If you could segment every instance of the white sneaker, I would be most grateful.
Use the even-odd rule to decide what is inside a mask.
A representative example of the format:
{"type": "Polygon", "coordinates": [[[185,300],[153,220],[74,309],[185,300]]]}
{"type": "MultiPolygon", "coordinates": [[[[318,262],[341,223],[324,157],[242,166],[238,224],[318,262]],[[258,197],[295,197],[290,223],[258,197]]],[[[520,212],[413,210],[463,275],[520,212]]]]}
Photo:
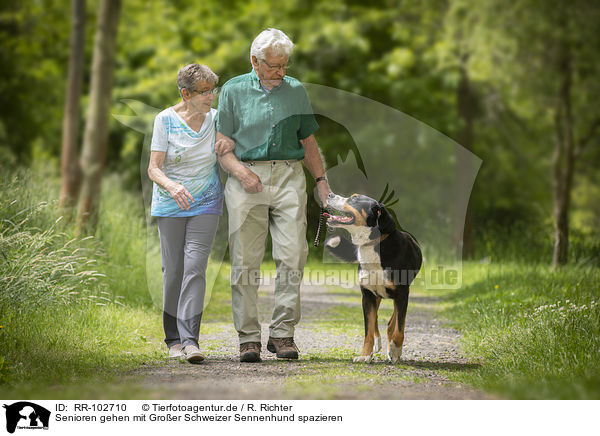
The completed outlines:
{"type": "Polygon", "coordinates": [[[181,344],[172,345],[169,349],[168,357],[171,358],[177,358],[182,357],[184,356],[183,349],[183,348],[181,344]]]}
{"type": "Polygon", "coordinates": [[[183,350],[186,360],[190,363],[200,363],[205,360],[205,356],[201,353],[198,347],[194,345],[187,345],[183,350]]]}

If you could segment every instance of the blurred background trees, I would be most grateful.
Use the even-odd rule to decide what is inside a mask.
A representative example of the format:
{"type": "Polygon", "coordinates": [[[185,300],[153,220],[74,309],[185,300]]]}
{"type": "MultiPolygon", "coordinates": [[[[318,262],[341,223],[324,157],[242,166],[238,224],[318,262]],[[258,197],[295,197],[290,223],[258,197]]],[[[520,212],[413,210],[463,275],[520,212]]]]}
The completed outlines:
{"type": "Polygon", "coordinates": [[[108,136],[109,112],[111,105],[111,97],[115,60],[116,41],[120,7],[120,0],[100,0],[98,23],[95,34],[90,84],[90,94],[80,161],[81,176],[81,190],[78,203],[77,220],[77,232],[82,233],[94,233],[97,226],[98,210],[100,200],[101,184],[108,144],[108,136]]]}
{"type": "Polygon", "coordinates": [[[85,40],[86,8],[86,0],[71,0],[71,24],[70,47],[67,82],[63,119],[61,157],[61,190],[59,202],[60,208],[69,214],[76,203],[79,191],[80,173],[78,155],[80,108],[81,90],[84,70],[85,40]]]}
{"type": "MultiPolygon", "coordinates": [[[[524,0],[508,3],[494,0],[475,2],[462,0],[421,2],[414,0],[361,2],[349,0],[272,2],[268,1],[204,0],[200,2],[127,0],[120,14],[109,114],[135,115],[121,100],[132,99],[162,109],[177,102],[176,73],[181,66],[193,62],[208,64],[220,77],[220,83],[250,70],[249,45],[259,31],[269,26],[283,29],[297,45],[289,74],[305,82],[321,84],[362,95],[402,111],[423,121],[484,159],[471,198],[465,231],[464,254],[476,258],[516,256],[560,264],[566,261],[600,263],[600,171],[600,122],[598,68],[600,9],[593,1],[524,0]]],[[[26,166],[37,160],[59,168],[64,115],[66,98],[72,19],[68,5],[38,0],[5,0],[0,7],[0,154],[3,166],[26,166]]],[[[144,136],[109,117],[106,153],[107,171],[121,173],[125,190],[141,190],[139,169],[144,136]]],[[[88,1],[85,13],[82,83],[78,126],[68,134],[82,144],[92,96],[92,55],[98,23],[99,0],[88,1]]],[[[343,127],[321,116],[318,140],[330,166],[348,153],[352,141],[343,127]]],[[[309,229],[316,230],[317,211],[313,202],[309,202],[309,229]]]]}

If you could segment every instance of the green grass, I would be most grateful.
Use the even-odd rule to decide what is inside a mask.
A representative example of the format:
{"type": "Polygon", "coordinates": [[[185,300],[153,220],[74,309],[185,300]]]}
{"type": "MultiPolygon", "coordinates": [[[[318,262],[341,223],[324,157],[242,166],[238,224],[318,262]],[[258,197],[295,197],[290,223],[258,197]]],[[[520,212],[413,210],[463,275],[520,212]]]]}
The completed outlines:
{"type": "Polygon", "coordinates": [[[3,397],[26,398],[68,397],[76,392],[76,398],[98,398],[98,378],[104,382],[117,375],[146,363],[164,360],[164,345],[162,341],[161,314],[154,304],[147,289],[145,272],[146,240],[143,210],[135,195],[125,193],[113,177],[106,178],[103,188],[101,222],[97,236],[92,238],[75,238],[73,224],[59,218],[57,199],[59,190],[57,175],[50,170],[40,169],[1,174],[2,194],[0,198],[0,369],[0,388],[3,397]]]}
{"type": "Polygon", "coordinates": [[[413,374],[405,372],[402,368],[394,368],[390,372],[383,373],[378,365],[366,365],[358,363],[352,363],[350,356],[343,352],[340,356],[337,353],[344,350],[335,350],[338,357],[332,360],[330,357],[320,358],[311,355],[309,362],[302,367],[299,373],[286,379],[285,389],[290,398],[346,399],[349,391],[359,395],[361,390],[368,392],[379,387],[385,387],[391,384],[406,383],[412,384],[424,382],[426,380],[413,374]]]}
{"type": "MultiPolygon", "coordinates": [[[[115,175],[109,175],[104,178],[98,229],[95,236],[101,243],[99,254],[102,260],[102,268],[107,277],[108,286],[126,296],[130,302],[141,305],[152,306],[154,303],[146,281],[146,269],[147,253],[153,256],[154,262],[151,267],[158,273],[160,281],[160,250],[157,241],[147,237],[143,205],[141,199],[141,195],[134,195],[121,186],[121,179],[115,175]]],[[[152,227],[147,231],[152,232],[156,228],[152,227]]]]}
{"type": "Polygon", "coordinates": [[[466,263],[463,273],[464,284],[462,290],[447,292],[445,313],[464,334],[463,345],[468,354],[483,363],[477,371],[460,374],[457,379],[508,398],[549,399],[600,399],[600,272],[599,268],[571,266],[554,271],[548,266],[505,263],[493,264],[466,263]]]}
{"type": "Polygon", "coordinates": [[[66,306],[55,306],[27,313],[16,310],[4,310],[2,314],[3,327],[0,331],[0,340],[4,362],[2,370],[2,395],[6,398],[35,398],[71,388],[79,383],[86,383],[100,375],[104,381],[125,371],[137,368],[140,364],[164,360],[160,318],[157,313],[135,307],[124,307],[116,305],[96,306],[92,303],[79,303],[66,306]]]}
{"type": "MultiPolygon", "coordinates": [[[[140,388],[133,375],[123,383],[123,374],[147,364],[165,363],[165,349],[162,339],[160,300],[160,254],[153,227],[147,228],[140,196],[125,191],[118,177],[109,175],[104,182],[99,229],[95,238],[74,238],[72,224],[58,217],[57,202],[58,190],[57,175],[51,171],[38,169],[1,174],[0,208],[0,392],[4,398],[129,398],[154,397],[161,394],[140,388]]],[[[521,262],[494,261],[490,263],[466,262],[463,267],[463,289],[448,291],[413,290],[442,298],[438,304],[439,314],[451,320],[463,333],[463,346],[472,360],[482,364],[467,371],[447,371],[443,375],[508,398],[600,398],[600,269],[591,260],[554,271],[546,266],[521,262]]],[[[349,380],[368,386],[379,367],[351,364],[356,351],[345,347],[307,355],[300,372],[287,380],[289,390],[302,396],[335,397],[349,380]],[[313,390],[323,388],[320,396],[313,390]]],[[[360,294],[357,290],[329,287],[339,303],[309,328],[341,335],[363,335],[360,294]]],[[[205,310],[202,333],[220,332],[232,323],[228,265],[210,261],[208,272],[217,278],[205,310]]],[[[388,376],[418,383],[418,376],[403,373],[401,364],[388,376]]],[[[321,260],[310,260],[304,275],[324,270],[321,260]]],[[[379,312],[382,322],[391,316],[391,305],[384,302],[379,312]]],[[[218,356],[221,347],[217,340],[206,344],[207,350],[218,356]]],[[[353,273],[357,266],[339,264],[334,267],[353,273]]],[[[263,270],[275,269],[272,262],[264,262],[263,270]]]]}

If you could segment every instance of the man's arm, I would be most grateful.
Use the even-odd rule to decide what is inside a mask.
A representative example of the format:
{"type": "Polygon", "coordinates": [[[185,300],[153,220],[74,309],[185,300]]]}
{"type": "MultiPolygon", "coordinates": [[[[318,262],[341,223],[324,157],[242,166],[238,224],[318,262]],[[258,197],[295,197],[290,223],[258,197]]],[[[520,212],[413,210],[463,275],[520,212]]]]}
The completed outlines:
{"type": "MultiPolygon", "coordinates": [[[[305,150],[304,164],[315,179],[325,176],[324,163],[314,135],[311,135],[304,139],[300,140],[305,150]]],[[[323,207],[327,206],[327,198],[331,190],[326,179],[317,182],[317,187],[319,198],[323,207]]]]}
{"type": "MultiPolygon", "coordinates": [[[[237,158],[233,152],[230,151],[222,155],[218,155],[218,160],[222,168],[229,174],[233,176],[240,181],[245,191],[249,193],[256,193],[262,191],[262,184],[259,177],[253,172],[242,164],[237,158]]],[[[217,131],[216,141],[223,140],[233,141],[231,139],[217,131]]]]}

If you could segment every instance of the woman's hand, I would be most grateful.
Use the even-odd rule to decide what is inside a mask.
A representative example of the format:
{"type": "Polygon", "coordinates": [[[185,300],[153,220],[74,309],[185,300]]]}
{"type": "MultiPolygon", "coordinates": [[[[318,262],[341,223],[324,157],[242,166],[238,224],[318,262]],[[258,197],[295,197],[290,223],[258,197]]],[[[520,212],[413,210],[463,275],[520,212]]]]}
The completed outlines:
{"type": "Polygon", "coordinates": [[[215,142],[215,151],[218,156],[221,156],[234,150],[235,146],[235,142],[229,138],[223,135],[219,135],[219,139],[215,142]]]}
{"type": "Polygon", "coordinates": [[[167,189],[170,194],[180,208],[181,209],[190,210],[190,205],[189,201],[194,202],[194,198],[187,190],[184,186],[178,183],[174,183],[167,188],[167,189]]]}

